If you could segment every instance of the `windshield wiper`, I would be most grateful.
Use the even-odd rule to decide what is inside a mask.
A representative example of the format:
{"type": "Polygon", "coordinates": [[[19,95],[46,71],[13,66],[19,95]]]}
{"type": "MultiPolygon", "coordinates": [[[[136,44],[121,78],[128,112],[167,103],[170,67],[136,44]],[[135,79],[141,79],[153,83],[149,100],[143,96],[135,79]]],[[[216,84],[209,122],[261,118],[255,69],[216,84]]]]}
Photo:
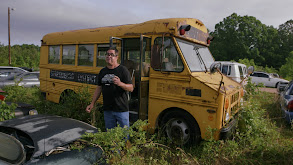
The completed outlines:
{"type": "Polygon", "coordinates": [[[199,59],[201,64],[203,64],[205,68],[205,72],[207,72],[208,71],[206,66],[198,50],[199,48],[194,47],[194,49],[196,53],[196,55],[197,55],[199,59]]]}

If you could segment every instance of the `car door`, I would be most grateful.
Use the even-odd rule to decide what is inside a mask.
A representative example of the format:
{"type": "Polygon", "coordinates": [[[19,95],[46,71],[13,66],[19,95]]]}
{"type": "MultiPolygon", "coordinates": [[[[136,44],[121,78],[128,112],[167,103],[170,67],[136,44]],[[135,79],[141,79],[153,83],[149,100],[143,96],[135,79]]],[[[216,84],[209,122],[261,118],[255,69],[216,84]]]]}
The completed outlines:
{"type": "Polygon", "coordinates": [[[268,84],[269,87],[276,87],[277,82],[278,84],[278,79],[271,75],[269,75],[269,79],[268,84]]]}
{"type": "Polygon", "coordinates": [[[260,74],[255,72],[250,76],[251,78],[251,82],[257,85],[260,83],[259,75],[260,74]]]}
{"type": "Polygon", "coordinates": [[[258,73],[258,79],[259,83],[263,83],[265,87],[266,86],[270,86],[270,81],[269,83],[270,80],[268,79],[270,79],[268,74],[262,73],[258,73]]]}
{"type": "Polygon", "coordinates": [[[38,86],[40,85],[39,76],[37,73],[29,73],[25,75],[22,77],[22,80],[19,84],[19,86],[30,87],[34,86],[38,86]]]}

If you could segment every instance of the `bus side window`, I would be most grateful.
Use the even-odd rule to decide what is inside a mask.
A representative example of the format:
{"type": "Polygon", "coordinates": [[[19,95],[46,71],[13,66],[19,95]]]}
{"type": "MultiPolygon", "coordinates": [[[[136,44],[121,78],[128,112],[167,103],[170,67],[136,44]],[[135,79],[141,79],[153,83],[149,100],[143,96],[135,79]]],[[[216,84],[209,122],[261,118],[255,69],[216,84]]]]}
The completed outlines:
{"type": "Polygon", "coordinates": [[[74,45],[63,45],[63,51],[62,60],[62,64],[73,65],[75,64],[75,58],[76,46],[74,45]]]}
{"type": "Polygon", "coordinates": [[[54,64],[59,64],[60,60],[60,46],[49,46],[49,63],[54,64]]]}
{"type": "Polygon", "coordinates": [[[81,66],[93,66],[94,50],[94,45],[79,45],[78,50],[78,65],[81,66]]]}
{"type": "Polygon", "coordinates": [[[97,66],[100,67],[104,67],[106,66],[105,55],[108,49],[109,49],[109,45],[105,45],[107,44],[103,45],[98,45],[97,56],[97,66]]]}

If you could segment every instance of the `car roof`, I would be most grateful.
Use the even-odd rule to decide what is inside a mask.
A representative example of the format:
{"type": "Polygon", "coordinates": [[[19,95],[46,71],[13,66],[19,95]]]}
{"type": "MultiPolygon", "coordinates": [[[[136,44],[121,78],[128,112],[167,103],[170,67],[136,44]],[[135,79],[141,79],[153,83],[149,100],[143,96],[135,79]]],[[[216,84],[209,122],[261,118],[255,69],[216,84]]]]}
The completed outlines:
{"type": "Polygon", "coordinates": [[[94,133],[98,131],[96,128],[88,124],[74,119],[66,118],[58,116],[44,115],[34,115],[30,116],[26,116],[0,122],[0,127],[2,130],[6,128],[10,128],[18,130],[26,134],[33,140],[34,146],[34,152],[32,157],[37,157],[44,154],[57,147],[65,145],[74,141],[78,139],[86,132],[94,133]]]}
{"type": "Polygon", "coordinates": [[[22,70],[20,71],[26,72],[30,72],[26,69],[18,67],[6,66],[0,66],[0,70],[13,69],[22,70]]]}
{"type": "Polygon", "coordinates": [[[222,64],[236,64],[241,66],[245,66],[246,68],[246,65],[241,63],[230,61],[216,61],[214,62],[218,62],[222,64]]]}

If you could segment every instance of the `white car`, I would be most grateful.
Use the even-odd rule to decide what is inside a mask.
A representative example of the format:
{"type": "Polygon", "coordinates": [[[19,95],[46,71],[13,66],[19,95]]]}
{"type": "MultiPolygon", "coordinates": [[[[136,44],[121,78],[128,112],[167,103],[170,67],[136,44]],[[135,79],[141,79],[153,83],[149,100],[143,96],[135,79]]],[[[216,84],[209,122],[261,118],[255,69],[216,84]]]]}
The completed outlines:
{"type": "Polygon", "coordinates": [[[242,83],[242,85],[246,85],[247,82],[246,81],[248,77],[249,74],[253,72],[254,68],[251,66],[247,68],[247,66],[243,64],[235,62],[227,61],[216,61],[216,63],[221,63],[221,66],[220,71],[225,75],[238,82],[238,83],[242,83]]]}
{"type": "Polygon", "coordinates": [[[246,65],[235,62],[227,61],[216,61],[220,63],[221,63],[221,72],[239,83],[247,76],[247,69],[246,65]]]}
{"type": "Polygon", "coordinates": [[[251,82],[256,84],[257,85],[261,83],[265,86],[268,87],[272,87],[277,88],[280,83],[286,83],[290,82],[288,81],[287,80],[276,77],[275,78],[272,74],[264,72],[255,72],[250,75],[251,78],[251,82]]]}

